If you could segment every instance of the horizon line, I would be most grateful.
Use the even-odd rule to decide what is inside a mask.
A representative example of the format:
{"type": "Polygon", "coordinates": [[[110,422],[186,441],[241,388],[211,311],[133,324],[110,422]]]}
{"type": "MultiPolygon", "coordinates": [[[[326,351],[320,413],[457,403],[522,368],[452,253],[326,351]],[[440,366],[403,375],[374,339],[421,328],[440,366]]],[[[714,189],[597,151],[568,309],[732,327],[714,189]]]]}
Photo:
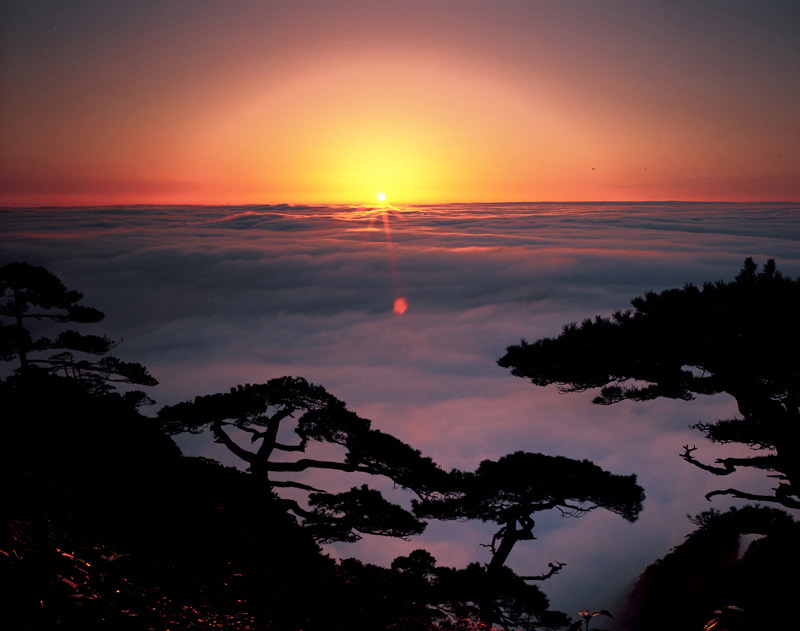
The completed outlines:
{"type": "Polygon", "coordinates": [[[101,208],[128,208],[161,206],[172,207],[207,207],[290,206],[356,206],[360,207],[421,206],[471,205],[492,204],[624,204],[628,205],[643,204],[757,204],[800,204],[798,200],[750,200],[746,201],[724,200],[682,199],[652,200],[571,200],[473,201],[393,203],[389,202],[379,203],[353,202],[299,202],[197,203],[165,203],[153,202],[57,205],[51,204],[36,206],[22,206],[0,205],[0,210],[26,210],[101,208]]]}

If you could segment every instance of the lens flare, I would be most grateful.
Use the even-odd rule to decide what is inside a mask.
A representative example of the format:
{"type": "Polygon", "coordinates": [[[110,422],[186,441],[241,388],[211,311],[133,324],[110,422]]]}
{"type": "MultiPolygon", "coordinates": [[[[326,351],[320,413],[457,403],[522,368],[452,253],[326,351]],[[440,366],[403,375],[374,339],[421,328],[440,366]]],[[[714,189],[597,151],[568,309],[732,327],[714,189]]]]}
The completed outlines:
{"type": "MultiPolygon", "coordinates": [[[[379,221],[383,224],[383,228],[389,261],[392,282],[394,289],[394,295],[397,296],[393,304],[393,312],[397,315],[402,315],[408,310],[408,302],[406,298],[401,295],[401,286],[395,254],[395,244],[392,237],[392,230],[390,220],[392,216],[400,217],[399,211],[387,203],[379,208],[372,208],[369,212],[370,217],[369,222],[370,226],[379,221]]],[[[381,201],[385,200],[385,195],[381,192],[377,197],[381,201]]]]}

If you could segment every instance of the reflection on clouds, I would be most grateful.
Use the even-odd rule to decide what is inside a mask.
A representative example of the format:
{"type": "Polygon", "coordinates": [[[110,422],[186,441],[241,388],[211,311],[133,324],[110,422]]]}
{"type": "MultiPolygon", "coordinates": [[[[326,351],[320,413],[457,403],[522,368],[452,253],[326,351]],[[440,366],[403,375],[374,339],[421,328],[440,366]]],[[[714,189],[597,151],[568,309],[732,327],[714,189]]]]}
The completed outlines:
{"type": "MultiPolygon", "coordinates": [[[[645,291],[734,277],[746,257],[775,259],[783,273],[800,276],[800,206],[785,204],[485,204],[391,207],[310,206],[49,208],[0,210],[1,257],[46,266],[107,314],[102,331],[124,341],[124,358],[146,364],[161,383],[152,394],[160,404],[290,373],[320,383],[356,411],[448,467],[475,467],[481,460],[521,449],[591,459],[619,474],[637,473],[649,499],[637,524],[599,517],[573,522],[542,520],[535,544],[510,561],[519,572],[537,573],[553,559],[568,563],[567,570],[544,586],[557,608],[606,607],[645,566],[678,543],[691,527],[684,515],[709,508],[702,495],[714,481],[677,457],[682,445],[700,439],[687,426],[700,420],[734,414],[730,401],[719,399],[594,407],[590,395],[561,396],[551,389],[536,389],[495,366],[507,345],[558,333],[562,324],[628,307],[629,300],[645,291]],[[599,562],[609,572],[594,580],[599,562]],[[393,247],[387,248],[386,218],[393,247]],[[399,286],[407,303],[399,305],[399,286]]],[[[486,560],[480,523],[430,527],[428,534],[409,543],[364,541],[335,551],[382,563],[415,547],[428,546],[442,562],[462,565],[465,559],[486,560]]],[[[213,443],[194,439],[182,445],[191,454],[213,455],[213,443]]]]}

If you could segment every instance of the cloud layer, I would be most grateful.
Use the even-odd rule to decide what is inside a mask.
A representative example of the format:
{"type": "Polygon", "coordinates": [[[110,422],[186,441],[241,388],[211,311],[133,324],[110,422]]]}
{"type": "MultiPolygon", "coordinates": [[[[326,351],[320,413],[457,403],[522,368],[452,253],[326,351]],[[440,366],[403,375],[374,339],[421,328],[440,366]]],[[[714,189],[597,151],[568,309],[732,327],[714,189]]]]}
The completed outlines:
{"type": "MultiPolygon", "coordinates": [[[[549,389],[536,389],[495,366],[507,345],[558,333],[562,324],[628,307],[630,299],[647,291],[734,277],[748,255],[760,263],[774,257],[783,273],[800,276],[800,208],[795,204],[673,204],[498,204],[389,207],[312,206],[47,208],[0,210],[3,261],[20,260],[47,267],[107,315],[102,331],[125,341],[118,350],[120,357],[145,364],[162,383],[151,392],[160,405],[286,374],[302,376],[323,385],[378,428],[397,435],[447,467],[473,468],[482,460],[520,449],[591,459],[618,474],[636,473],[647,494],[644,513],[635,525],[598,512],[578,521],[543,515],[537,522],[536,541],[517,546],[509,562],[519,572],[539,574],[550,560],[567,562],[566,569],[543,586],[555,605],[572,614],[579,608],[611,608],[622,590],[646,566],[681,541],[691,527],[684,515],[709,508],[702,495],[715,487],[711,477],[679,460],[682,444],[702,442],[688,427],[692,422],[736,413],[731,401],[724,398],[593,407],[590,394],[562,396],[549,389]],[[396,297],[405,296],[410,308],[401,317],[391,312],[396,297]]],[[[332,551],[385,564],[416,547],[428,547],[441,562],[456,565],[488,558],[483,547],[492,529],[480,524],[431,524],[426,535],[407,543],[368,540],[332,551]]],[[[179,441],[185,452],[234,461],[204,436],[179,441]]],[[[759,491],[765,480],[744,478],[736,483],[759,491]]],[[[713,446],[702,444],[705,461],[715,457],[713,446]]],[[[353,480],[329,479],[328,484],[349,486],[353,480]]]]}

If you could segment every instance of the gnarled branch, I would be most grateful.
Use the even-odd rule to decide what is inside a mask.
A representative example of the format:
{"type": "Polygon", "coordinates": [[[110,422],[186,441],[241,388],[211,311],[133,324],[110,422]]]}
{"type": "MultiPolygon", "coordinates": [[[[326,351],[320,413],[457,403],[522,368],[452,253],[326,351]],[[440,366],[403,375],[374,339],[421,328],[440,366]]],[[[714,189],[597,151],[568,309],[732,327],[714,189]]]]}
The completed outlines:
{"type": "Polygon", "coordinates": [[[788,508],[796,509],[800,508],[800,502],[788,493],[787,494],[788,485],[780,485],[776,491],[775,496],[749,493],[741,491],[731,488],[723,490],[717,490],[706,494],[705,498],[710,502],[712,497],[720,495],[728,495],[736,498],[762,502],[768,502],[777,503],[788,508]]]}
{"type": "Polygon", "coordinates": [[[723,462],[724,467],[717,467],[703,463],[694,458],[692,454],[697,448],[696,446],[689,447],[688,445],[684,445],[684,453],[680,454],[680,457],[691,464],[712,474],[722,476],[734,473],[735,467],[729,462],[723,462]]]}
{"type": "Polygon", "coordinates": [[[270,480],[269,484],[273,487],[290,488],[295,488],[305,490],[310,492],[321,493],[325,492],[324,490],[313,487],[302,483],[290,481],[276,481],[270,480]]]}
{"type": "Polygon", "coordinates": [[[280,443],[274,443],[273,447],[281,451],[292,452],[305,452],[306,447],[307,443],[307,439],[303,439],[300,444],[294,445],[287,445],[280,443]]]}
{"type": "Polygon", "coordinates": [[[222,428],[222,422],[218,421],[211,424],[210,428],[214,436],[216,442],[221,442],[232,452],[240,458],[252,465],[255,462],[256,458],[255,454],[240,447],[222,428]]]}
{"type": "MultiPolygon", "coordinates": [[[[751,467],[766,470],[776,470],[777,460],[775,455],[756,456],[745,458],[738,458],[732,457],[715,459],[716,463],[723,466],[719,467],[703,463],[694,458],[692,454],[697,448],[694,446],[690,448],[684,444],[684,453],[680,455],[682,459],[697,467],[717,475],[724,476],[735,472],[738,467],[751,467]]],[[[781,479],[785,479],[784,475],[780,474],[781,479]]]]}
{"type": "Polygon", "coordinates": [[[333,461],[327,461],[311,459],[302,459],[294,462],[272,462],[266,463],[266,469],[273,472],[299,472],[311,468],[327,469],[351,472],[375,473],[369,467],[361,465],[354,465],[333,461]]]}
{"type": "Polygon", "coordinates": [[[566,563],[560,562],[551,562],[553,563],[548,563],[549,571],[545,574],[537,576],[521,576],[520,579],[528,581],[542,581],[547,579],[559,572],[562,568],[566,566],[566,563]]]}
{"type": "Polygon", "coordinates": [[[552,576],[559,573],[563,567],[568,564],[557,561],[546,565],[551,569],[547,574],[543,574],[539,576],[519,576],[524,581],[545,581],[552,576]]]}

